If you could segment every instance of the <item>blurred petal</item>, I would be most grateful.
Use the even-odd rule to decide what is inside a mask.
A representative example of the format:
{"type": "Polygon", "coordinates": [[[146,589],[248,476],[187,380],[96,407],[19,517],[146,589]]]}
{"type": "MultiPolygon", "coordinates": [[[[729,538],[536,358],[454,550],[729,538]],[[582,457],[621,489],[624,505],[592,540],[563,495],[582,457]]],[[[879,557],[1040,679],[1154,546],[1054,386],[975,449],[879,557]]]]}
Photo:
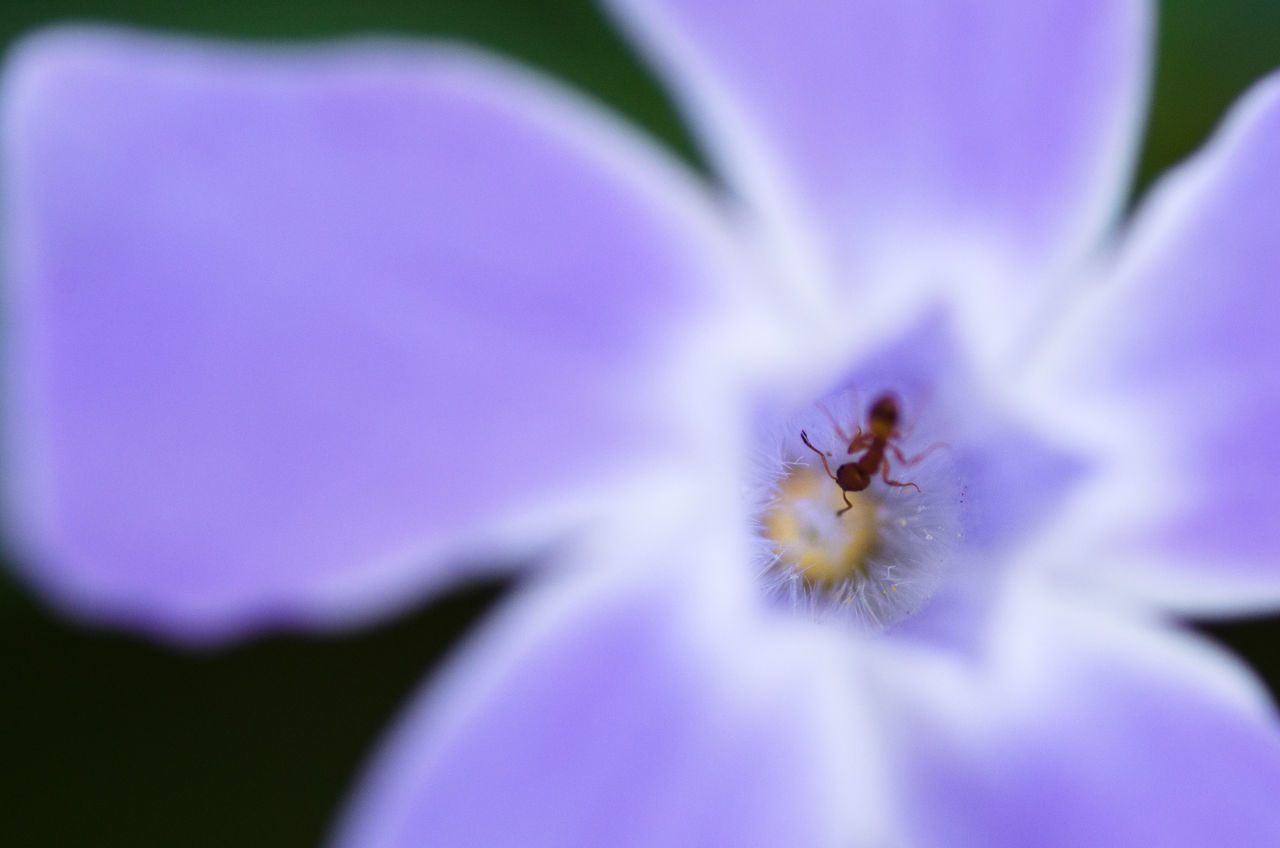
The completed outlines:
{"type": "Polygon", "coordinates": [[[1164,181],[1147,201],[1113,280],[1077,313],[1032,380],[1070,405],[1051,414],[1111,452],[1113,474],[1082,494],[1079,512],[1064,533],[1090,545],[1072,567],[1096,567],[1098,576],[1149,598],[1195,612],[1273,608],[1280,603],[1280,538],[1274,528],[1280,505],[1277,471],[1280,467],[1280,291],[1276,278],[1280,255],[1280,82],[1280,75],[1257,86],[1239,105],[1207,149],[1164,181]]]}
{"type": "Polygon", "coordinates": [[[610,0],[684,103],[722,170],[789,255],[825,254],[842,275],[837,284],[867,291],[910,264],[919,275],[942,274],[950,285],[990,286],[988,305],[1002,309],[1019,284],[1081,258],[1121,211],[1140,126],[1149,62],[1150,4],[1142,0],[1073,0],[934,3],[827,0],[798,4],[776,0],[743,4],[729,0],[610,0]],[[820,232],[820,244],[804,244],[813,232],[820,232]]]}
{"type": "Polygon", "coordinates": [[[1280,729],[1263,689],[1234,658],[1194,637],[1092,607],[1068,610],[1065,603],[1020,601],[1018,624],[999,630],[994,666],[981,672],[940,655],[892,656],[870,688],[883,696],[886,742],[902,756],[894,777],[902,797],[905,845],[988,846],[993,845],[1084,846],[1271,845],[1280,831],[1280,810],[1274,802],[1274,787],[1280,784],[1280,729]]]}
{"type": "Polygon", "coordinates": [[[481,559],[546,540],[592,508],[603,509],[630,481],[684,459],[692,425],[705,426],[704,380],[718,376],[710,357],[690,359],[692,339],[714,351],[719,339],[708,320],[720,305],[726,268],[711,206],[681,170],[594,110],[535,78],[459,49],[373,42],[315,49],[248,49],[93,30],[61,30],[29,40],[11,61],[5,97],[8,210],[11,522],[34,577],[63,602],[94,615],[201,639],[281,620],[334,624],[400,604],[444,577],[445,556],[462,551],[481,559]]]}
{"type": "MultiPolygon", "coordinates": [[[[849,749],[861,721],[812,639],[727,609],[724,594],[686,590],[698,577],[619,584],[617,568],[595,568],[587,579],[565,578],[520,596],[411,705],[368,772],[335,842],[343,847],[390,848],[430,845],[538,848],[542,846],[844,846],[855,844],[876,794],[856,777],[874,769],[868,751],[849,749]]],[[[680,559],[681,565],[699,567],[698,559],[680,559]]]]}

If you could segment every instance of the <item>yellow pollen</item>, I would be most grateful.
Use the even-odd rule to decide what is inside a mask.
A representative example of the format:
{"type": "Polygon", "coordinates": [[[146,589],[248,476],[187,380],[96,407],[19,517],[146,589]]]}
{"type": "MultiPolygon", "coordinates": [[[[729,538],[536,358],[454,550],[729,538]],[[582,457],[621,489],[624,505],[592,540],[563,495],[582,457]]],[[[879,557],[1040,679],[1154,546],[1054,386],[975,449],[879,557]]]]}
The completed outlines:
{"type": "Polygon", "coordinates": [[[854,506],[837,518],[836,511],[845,507],[839,486],[824,474],[807,467],[795,468],[779,485],[776,499],[763,516],[764,535],[774,542],[782,567],[794,569],[810,587],[836,586],[850,579],[866,575],[866,561],[878,547],[877,516],[879,503],[865,492],[849,493],[849,500],[854,506]]]}

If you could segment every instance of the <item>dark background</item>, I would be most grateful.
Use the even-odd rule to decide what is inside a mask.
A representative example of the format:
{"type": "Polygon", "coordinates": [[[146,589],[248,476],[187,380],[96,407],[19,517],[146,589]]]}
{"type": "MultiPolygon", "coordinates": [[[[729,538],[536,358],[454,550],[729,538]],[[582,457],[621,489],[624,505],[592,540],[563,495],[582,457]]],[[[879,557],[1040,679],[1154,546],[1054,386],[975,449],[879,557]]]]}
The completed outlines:
{"type": "MultiPolygon", "coordinates": [[[[0,571],[0,846],[310,846],[319,842],[364,756],[410,691],[503,590],[494,583],[462,589],[400,620],[344,638],[273,637],[218,651],[192,653],[58,619],[0,571]]],[[[326,0],[302,4],[271,0],[175,3],[169,0],[122,2],[7,2],[0,11],[0,37],[5,43],[46,21],[73,19],[121,21],[174,30],[252,38],[303,38],[374,32],[456,37],[489,46],[551,72],[606,102],[697,163],[697,155],[661,90],[587,0],[326,0]]],[[[1232,100],[1254,79],[1280,64],[1280,4],[1270,0],[1165,0],[1162,11],[1155,103],[1141,169],[1141,185],[1198,146],[1232,100]]],[[[1240,652],[1278,689],[1280,683],[1280,618],[1215,625],[1208,631],[1240,652]]]]}

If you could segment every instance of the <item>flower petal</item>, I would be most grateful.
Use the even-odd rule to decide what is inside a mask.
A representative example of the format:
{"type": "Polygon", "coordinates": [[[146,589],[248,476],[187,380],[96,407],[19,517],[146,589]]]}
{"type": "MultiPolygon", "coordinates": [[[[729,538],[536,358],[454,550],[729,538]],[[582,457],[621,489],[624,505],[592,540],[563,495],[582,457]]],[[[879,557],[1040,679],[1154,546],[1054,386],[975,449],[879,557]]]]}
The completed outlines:
{"type": "Polygon", "coordinates": [[[830,0],[798,4],[776,0],[746,4],[723,0],[612,0],[611,4],[672,84],[730,183],[743,195],[785,253],[803,264],[823,254],[840,275],[838,286],[862,289],[884,287],[886,274],[944,274],[954,286],[964,264],[980,266],[964,286],[992,286],[985,304],[999,309],[1030,279],[1058,269],[1092,247],[1122,208],[1139,131],[1150,57],[1150,4],[1142,0],[1075,0],[937,3],[830,0]]]}
{"type": "Polygon", "coordinates": [[[8,209],[11,529],[35,579],[79,611],[190,638],[218,637],[264,623],[337,624],[396,605],[449,575],[443,567],[459,551],[485,561],[546,541],[687,456],[694,426],[707,426],[706,381],[724,377],[714,356],[692,356],[690,344],[715,352],[723,339],[712,320],[727,302],[723,237],[705,193],[653,148],[544,81],[457,48],[368,42],[312,49],[235,48],[116,32],[72,29],[43,34],[22,45],[10,65],[5,93],[8,209]]]}
{"type": "Polygon", "coordinates": [[[1066,603],[1022,602],[1018,624],[1001,630],[994,667],[980,674],[941,655],[890,658],[873,690],[883,694],[886,742],[902,755],[895,777],[902,798],[903,844],[962,846],[1015,845],[1060,846],[1180,846],[1269,844],[1280,831],[1280,816],[1272,792],[1280,777],[1280,726],[1262,688],[1234,659],[1194,637],[1099,610],[1065,610],[1066,603]]]}
{"type": "Polygon", "coordinates": [[[1247,95],[1206,150],[1160,183],[1144,207],[1112,279],[1073,316],[1031,380],[1061,400],[1050,415],[1108,452],[1110,473],[1081,495],[1080,508],[1063,533],[1077,541],[1075,569],[1093,566],[1097,576],[1147,598],[1190,612],[1257,610],[1280,605],[1280,538],[1274,529],[1280,503],[1276,472],[1280,467],[1280,332],[1280,291],[1275,280],[1280,255],[1280,76],[1274,76],[1247,95]]]}
{"type": "Polygon", "coordinates": [[[850,752],[846,742],[857,734],[859,716],[808,639],[726,609],[725,596],[688,589],[689,578],[641,583],[617,581],[614,567],[542,585],[503,611],[447,671],[414,700],[374,761],[338,833],[336,845],[375,848],[427,845],[482,846],[838,846],[854,844],[875,791],[857,778],[870,768],[867,751],[850,752]]]}

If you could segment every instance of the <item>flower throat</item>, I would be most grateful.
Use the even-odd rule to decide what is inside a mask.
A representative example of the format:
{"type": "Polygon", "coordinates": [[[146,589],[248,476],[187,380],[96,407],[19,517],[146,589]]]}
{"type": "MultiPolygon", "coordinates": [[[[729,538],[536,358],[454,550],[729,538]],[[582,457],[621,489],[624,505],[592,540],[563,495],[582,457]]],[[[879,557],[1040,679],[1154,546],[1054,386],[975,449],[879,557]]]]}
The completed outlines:
{"type": "Polygon", "coordinates": [[[878,629],[911,613],[933,591],[941,563],[957,535],[953,505],[954,475],[946,473],[949,462],[926,460],[946,444],[937,441],[915,456],[908,456],[898,444],[901,403],[891,392],[877,395],[865,415],[866,426],[857,423],[850,434],[824,404],[817,405],[827,423],[813,426],[814,439],[806,428],[799,429],[799,441],[808,452],[799,452],[798,459],[787,464],[761,517],[762,536],[770,543],[774,555],[768,577],[775,590],[816,613],[841,612],[878,629]],[[927,484],[891,478],[893,467],[909,469],[927,484]]]}

